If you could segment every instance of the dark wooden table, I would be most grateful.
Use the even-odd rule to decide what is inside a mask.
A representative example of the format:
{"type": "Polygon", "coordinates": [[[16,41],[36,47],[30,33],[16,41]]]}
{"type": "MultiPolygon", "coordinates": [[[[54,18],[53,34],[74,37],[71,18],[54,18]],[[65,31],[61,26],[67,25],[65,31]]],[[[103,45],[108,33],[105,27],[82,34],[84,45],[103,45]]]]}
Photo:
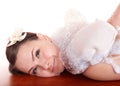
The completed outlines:
{"type": "Polygon", "coordinates": [[[120,81],[111,81],[105,82],[92,80],[87,78],[82,75],[74,75],[67,73],[69,72],[64,72],[61,76],[48,78],[43,78],[34,76],[24,75],[12,75],[9,73],[7,65],[0,65],[0,86],[120,86],[120,81]]]}

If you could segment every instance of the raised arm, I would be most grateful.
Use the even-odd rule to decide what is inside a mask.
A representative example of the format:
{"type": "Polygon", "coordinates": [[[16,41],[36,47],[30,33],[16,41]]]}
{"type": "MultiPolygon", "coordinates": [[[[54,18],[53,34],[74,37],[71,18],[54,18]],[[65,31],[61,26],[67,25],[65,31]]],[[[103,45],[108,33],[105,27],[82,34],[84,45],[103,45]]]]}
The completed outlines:
{"type": "MultiPolygon", "coordinates": [[[[115,73],[115,72],[110,64],[105,63],[103,62],[104,63],[99,63],[95,65],[89,67],[83,74],[88,77],[92,79],[104,81],[115,80],[120,80],[120,72],[119,74],[115,73]]],[[[119,28],[120,30],[120,3],[118,6],[111,17],[109,18],[107,22],[109,23],[117,29],[119,28]]],[[[115,55],[111,56],[111,57],[119,67],[120,65],[120,55],[115,55]]]]}
{"type": "Polygon", "coordinates": [[[119,28],[120,30],[120,2],[118,6],[119,7],[117,7],[112,16],[108,19],[108,23],[109,23],[115,27],[117,30],[119,28]]]}

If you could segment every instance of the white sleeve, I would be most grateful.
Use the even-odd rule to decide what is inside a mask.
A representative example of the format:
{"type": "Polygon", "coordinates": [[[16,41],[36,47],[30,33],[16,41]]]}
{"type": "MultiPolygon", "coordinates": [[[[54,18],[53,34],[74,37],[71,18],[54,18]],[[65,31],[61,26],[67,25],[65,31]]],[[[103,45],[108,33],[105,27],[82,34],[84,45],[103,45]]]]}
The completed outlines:
{"type": "Polygon", "coordinates": [[[91,32],[90,29],[88,33],[86,33],[88,37],[88,42],[87,40],[88,43],[84,45],[87,46],[86,49],[89,48],[87,49],[91,48],[95,48],[97,53],[102,54],[104,54],[104,56],[107,56],[109,52],[112,47],[114,42],[115,42],[116,37],[118,33],[118,32],[113,26],[106,22],[98,20],[95,20],[97,21],[86,28],[91,29],[91,32]]]}
{"type": "Polygon", "coordinates": [[[97,53],[102,54],[104,54],[106,56],[110,50],[114,42],[118,32],[117,31],[113,26],[108,23],[107,23],[103,21],[97,20],[97,21],[87,26],[76,33],[76,34],[69,45],[69,47],[73,48],[73,50],[81,56],[85,57],[94,56],[90,54],[93,52],[91,51],[90,53],[90,50],[94,50],[95,49],[97,53]]]}
{"type": "Polygon", "coordinates": [[[73,37],[69,43],[65,48],[65,52],[67,60],[66,63],[67,63],[66,67],[68,67],[70,71],[74,74],[80,73],[86,70],[86,68],[90,66],[91,65],[93,65],[99,63],[104,60],[105,57],[108,57],[108,55],[112,47],[118,32],[117,31],[113,26],[108,23],[103,21],[97,20],[97,21],[93,23],[88,25],[89,26],[86,26],[78,31],[76,33],[73,37]]]}
{"type": "MultiPolygon", "coordinates": [[[[117,31],[113,26],[108,23],[103,21],[98,20],[94,22],[95,23],[90,24],[87,26],[81,29],[75,34],[73,38],[69,44],[66,49],[66,51],[70,50],[73,55],[74,52],[74,54],[79,57],[76,57],[74,58],[73,59],[81,57],[85,60],[91,63],[91,64],[95,64],[100,62],[104,57],[107,57],[112,47],[118,32],[117,31]]],[[[72,55],[69,53],[67,53],[67,55],[72,55]]],[[[69,56],[70,57],[72,58],[73,57],[69,56]]]]}

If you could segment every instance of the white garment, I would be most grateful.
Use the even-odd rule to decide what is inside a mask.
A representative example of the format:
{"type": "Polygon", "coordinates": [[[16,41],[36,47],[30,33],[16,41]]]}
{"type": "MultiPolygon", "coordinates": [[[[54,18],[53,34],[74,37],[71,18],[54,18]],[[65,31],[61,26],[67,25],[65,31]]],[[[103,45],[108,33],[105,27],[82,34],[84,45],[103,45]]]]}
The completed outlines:
{"type": "MultiPolygon", "coordinates": [[[[115,38],[118,32],[116,31],[114,27],[113,27],[109,24],[108,23],[103,21],[98,20],[93,23],[88,25],[85,23],[79,25],[79,23],[75,24],[72,25],[74,26],[62,28],[61,31],[59,31],[52,37],[54,42],[57,44],[60,49],[62,54],[62,58],[65,66],[68,71],[74,74],[79,74],[83,72],[91,65],[93,65],[101,62],[105,62],[112,65],[112,66],[116,73],[120,73],[120,67],[114,63],[114,61],[110,58],[108,56],[111,52],[112,54],[114,50],[113,50],[115,46],[117,46],[113,43],[115,42],[115,38]],[[113,45],[113,49],[112,48],[113,45]]],[[[120,52],[119,53],[120,55],[120,52]]]]}

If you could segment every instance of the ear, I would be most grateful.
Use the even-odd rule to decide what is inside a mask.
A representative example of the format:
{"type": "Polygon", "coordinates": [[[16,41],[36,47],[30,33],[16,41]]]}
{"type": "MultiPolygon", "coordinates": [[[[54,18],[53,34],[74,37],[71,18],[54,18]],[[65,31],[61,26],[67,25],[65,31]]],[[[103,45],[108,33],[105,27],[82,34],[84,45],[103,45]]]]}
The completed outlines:
{"type": "Polygon", "coordinates": [[[37,34],[38,38],[40,39],[44,39],[52,42],[52,39],[46,35],[45,35],[38,33],[37,34]]]}

